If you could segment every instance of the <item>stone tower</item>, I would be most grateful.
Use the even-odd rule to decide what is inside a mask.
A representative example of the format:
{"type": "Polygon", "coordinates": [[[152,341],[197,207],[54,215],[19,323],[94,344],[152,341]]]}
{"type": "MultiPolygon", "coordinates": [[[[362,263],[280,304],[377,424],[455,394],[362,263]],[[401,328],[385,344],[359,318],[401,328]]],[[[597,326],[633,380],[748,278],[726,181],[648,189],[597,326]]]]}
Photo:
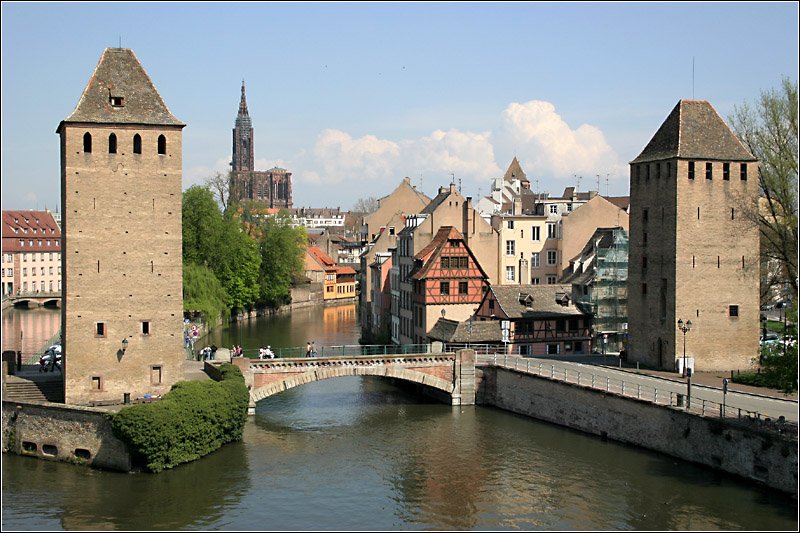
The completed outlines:
{"type": "Polygon", "coordinates": [[[747,369],[759,351],[759,227],[748,215],[754,212],[758,196],[758,161],[742,144],[707,101],[680,100],[639,156],[630,163],[630,225],[628,295],[629,335],[628,351],[631,359],[663,369],[674,369],[679,358],[682,363],[684,334],[677,326],[678,319],[692,322],[692,328],[685,334],[687,364],[693,358],[695,371],[747,369]]]}
{"type": "Polygon", "coordinates": [[[183,375],[182,232],[181,219],[182,129],[186,126],[172,115],[131,49],[109,48],[104,51],[74,111],[58,125],[61,149],[61,190],[63,210],[63,288],[62,331],[64,349],[65,400],[69,405],[90,403],[166,393],[183,375]]]}
{"type": "Polygon", "coordinates": [[[266,171],[256,171],[254,167],[254,132],[248,110],[245,92],[245,85],[243,80],[241,90],[240,102],[233,132],[233,144],[230,181],[229,188],[231,201],[252,200],[261,203],[264,207],[275,208],[292,208],[292,173],[283,168],[275,167],[266,171]]]}

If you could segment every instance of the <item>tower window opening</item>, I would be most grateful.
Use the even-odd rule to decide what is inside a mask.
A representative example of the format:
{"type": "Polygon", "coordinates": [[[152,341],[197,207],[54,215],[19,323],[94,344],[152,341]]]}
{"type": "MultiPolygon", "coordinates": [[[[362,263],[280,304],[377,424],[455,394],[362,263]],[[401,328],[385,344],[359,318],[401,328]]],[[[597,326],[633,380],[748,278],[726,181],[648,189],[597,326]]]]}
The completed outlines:
{"type": "Polygon", "coordinates": [[[166,155],[166,137],[163,135],[159,135],[157,143],[157,153],[160,155],[166,155]]]}
{"type": "Polygon", "coordinates": [[[139,134],[135,134],[133,138],[133,150],[134,154],[141,154],[142,152],[142,140],[140,135],[139,134]]]}
{"type": "Polygon", "coordinates": [[[83,151],[86,153],[91,153],[92,151],[92,138],[90,133],[86,132],[83,137],[83,151]]]}
{"type": "Polygon", "coordinates": [[[108,150],[110,154],[116,154],[117,152],[117,139],[116,134],[112,133],[109,135],[108,146],[108,150]]]}

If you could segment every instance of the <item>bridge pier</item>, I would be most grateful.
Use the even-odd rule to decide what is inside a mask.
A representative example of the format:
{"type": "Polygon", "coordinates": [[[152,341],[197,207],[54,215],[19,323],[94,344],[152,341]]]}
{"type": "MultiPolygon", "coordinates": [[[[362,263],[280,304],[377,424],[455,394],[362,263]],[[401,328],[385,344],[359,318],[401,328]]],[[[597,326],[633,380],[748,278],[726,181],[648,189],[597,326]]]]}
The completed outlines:
{"type": "Polygon", "coordinates": [[[456,352],[454,371],[454,390],[452,394],[452,405],[474,405],[476,396],[475,383],[475,351],[472,349],[463,349],[456,352]]]}

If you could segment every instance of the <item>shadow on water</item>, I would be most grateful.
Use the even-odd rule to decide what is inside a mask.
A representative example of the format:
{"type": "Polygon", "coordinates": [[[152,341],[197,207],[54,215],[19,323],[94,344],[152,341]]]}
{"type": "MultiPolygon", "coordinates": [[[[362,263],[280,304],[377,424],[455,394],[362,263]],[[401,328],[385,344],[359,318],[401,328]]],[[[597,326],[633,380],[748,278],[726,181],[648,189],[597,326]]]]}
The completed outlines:
{"type": "Polygon", "coordinates": [[[4,506],[3,529],[41,530],[61,529],[68,530],[164,530],[209,528],[223,521],[227,508],[234,505],[250,489],[249,469],[242,442],[229,444],[200,460],[185,464],[158,474],[140,473],[133,474],[105,471],[78,466],[4,454],[3,483],[4,506]],[[6,501],[16,494],[26,494],[27,502],[15,502],[13,513],[7,513],[6,501]],[[14,462],[14,468],[5,468],[14,462]]]}

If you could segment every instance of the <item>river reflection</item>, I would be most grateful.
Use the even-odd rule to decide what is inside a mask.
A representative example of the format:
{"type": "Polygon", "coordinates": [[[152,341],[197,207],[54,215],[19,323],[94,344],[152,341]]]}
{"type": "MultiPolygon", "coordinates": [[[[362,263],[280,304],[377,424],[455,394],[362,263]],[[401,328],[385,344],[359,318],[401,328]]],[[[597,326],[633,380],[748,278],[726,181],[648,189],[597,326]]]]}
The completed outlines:
{"type": "MultiPolygon", "coordinates": [[[[181,529],[236,530],[629,530],[797,530],[797,503],[794,499],[688,463],[488,407],[455,407],[436,403],[401,385],[376,377],[349,376],[320,381],[294,388],[257,403],[256,416],[246,423],[243,442],[230,444],[206,458],[159,474],[121,474],[3,454],[3,529],[156,530],[181,529]]],[[[352,344],[357,337],[356,318],[342,318],[337,330],[325,331],[325,311],[319,307],[296,314],[260,319],[241,329],[217,334],[231,338],[240,333],[255,345],[296,346],[313,339],[319,344],[352,344]]]]}

